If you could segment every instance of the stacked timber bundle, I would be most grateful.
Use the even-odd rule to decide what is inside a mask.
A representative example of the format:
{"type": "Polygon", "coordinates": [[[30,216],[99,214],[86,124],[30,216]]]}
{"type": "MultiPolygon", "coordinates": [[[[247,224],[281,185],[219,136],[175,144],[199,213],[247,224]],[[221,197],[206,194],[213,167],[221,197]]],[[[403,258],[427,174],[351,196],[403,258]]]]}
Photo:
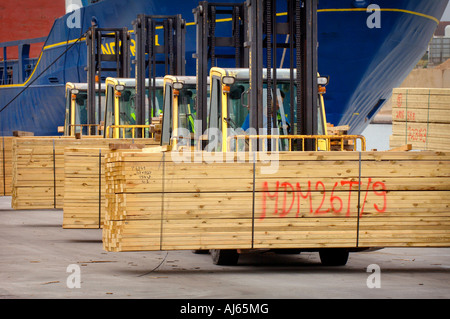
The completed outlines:
{"type": "Polygon", "coordinates": [[[13,209],[27,209],[58,208],[62,206],[63,192],[63,153],[60,147],[55,146],[62,144],[63,139],[45,138],[17,138],[13,140],[12,200],[11,205],[13,209]]]}
{"type": "Polygon", "coordinates": [[[155,141],[159,142],[161,141],[162,123],[162,115],[158,116],[160,117],[153,117],[152,119],[152,123],[150,128],[150,132],[152,133],[155,140],[155,141]]]}
{"type": "MultiPolygon", "coordinates": [[[[349,139],[345,140],[336,139],[332,139],[331,142],[331,151],[353,151],[354,149],[354,141],[349,139]]],[[[348,135],[348,130],[351,128],[347,125],[339,126],[334,126],[333,124],[327,123],[327,134],[333,136],[339,137],[340,136],[344,136],[348,135]]]]}
{"type": "MultiPolygon", "coordinates": [[[[108,139],[91,137],[82,139],[66,138],[42,137],[34,137],[32,138],[17,138],[13,140],[12,204],[12,209],[63,209],[64,195],[64,151],[66,147],[89,147],[96,148],[105,147],[112,143],[119,141],[122,143],[134,143],[133,139],[123,140],[108,139]]],[[[153,146],[156,142],[152,139],[145,139],[145,143],[153,146]]]]}
{"type": "Polygon", "coordinates": [[[95,148],[77,148],[69,147],[65,149],[64,156],[64,191],[63,214],[63,228],[99,228],[102,223],[103,205],[104,189],[101,185],[105,185],[103,164],[104,162],[104,155],[109,148],[105,146],[95,148]]]}
{"type": "Polygon", "coordinates": [[[350,127],[348,125],[340,126],[334,126],[333,124],[329,123],[327,123],[327,131],[328,135],[339,135],[339,136],[343,135],[347,135],[348,131],[350,127]]]}
{"type": "Polygon", "coordinates": [[[432,89],[410,88],[394,89],[393,94],[392,116],[393,120],[393,135],[391,136],[390,143],[391,148],[396,148],[406,144],[412,144],[413,149],[420,150],[450,150],[450,89],[432,89]]]}
{"type": "Polygon", "coordinates": [[[103,246],[106,251],[128,251],[198,249],[308,248],[339,247],[343,248],[393,246],[448,246],[450,242],[450,154],[431,152],[300,152],[280,153],[269,162],[259,153],[252,155],[194,153],[183,162],[171,152],[150,154],[149,153],[108,154],[106,162],[107,208],[103,230],[103,246]]]}
{"type": "Polygon", "coordinates": [[[91,148],[71,147],[65,148],[64,157],[64,173],[65,171],[64,181],[63,227],[68,229],[81,228],[102,228],[105,211],[105,190],[106,186],[104,166],[105,156],[111,152],[135,151],[144,148],[146,144],[119,144],[115,143],[95,148],[91,148]]]}
{"type": "Polygon", "coordinates": [[[12,147],[13,137],[0,137],[0,196],[10,196],[12,192],[11,193],[12,187],[12,165],[13,167],[12,158],[12,147]]]}

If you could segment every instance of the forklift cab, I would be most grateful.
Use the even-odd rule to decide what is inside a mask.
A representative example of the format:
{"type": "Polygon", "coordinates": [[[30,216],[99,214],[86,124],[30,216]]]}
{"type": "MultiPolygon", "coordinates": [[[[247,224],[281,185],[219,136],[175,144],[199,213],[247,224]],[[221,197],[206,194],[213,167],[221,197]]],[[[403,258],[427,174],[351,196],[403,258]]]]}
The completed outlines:
{"type": "MultiPolygon", "coordinates": [[[[89,130],[89,126],[95,126],[97,135],[101,135],[102,125],[99,123],[88,125],[88,114],[87,95],[88,87],[87,83],[77,83],[67,82],[65,89],[65,121],[63,131],[64,136],[75,136],[76,133],[80,133],[83,135],[91,135],[91,130],[89,130]]],[[[100,118],[103,118],[105,109],[105,85],[101,84],[101,97],[100,118]]],[[[100,111],[97,109],[96,114],[100,111]]]]}
{"type": "Polygon", "coordinates": [[[160,115],[162,114],[163,98],[163,78],[155,78],[155,84],[154,105],[149,106],[148,95],[149,79],[146,79],[145,120],[145,124],[138,125],[136,119],[137,114],[136,103],[136,78],[114,78],[108,77],[105,82],[106,88],[106,106],[104,118],[105,128],[105,138],[134,138],[139,136],[147,138],[150,137],[150,117],[152,117],[152,123],[159,120],[160,115]]]}
{"type": "MultiPolygon", "coordinates": [[[[174,150],[178,147],[187,146],[187,140],[190,140],[190,147],[196,147],[198,140],[194,137],[202,132],[195,132],[195,122],[197,119],[197,111],[196,107],[197,101],[197,78],[194,76],[176,76],[168,75],[164,77],[164,104],[162,126],[162,130],[161,145],[171,145],[174,150]],[[189,139],[182,139],[189,133],[189,139]]],[[[208,88],[209,86],[209,78],[208,80],[208,88]]]]}
{"type": "MultiPolygon", "coordinates": [[[[274,105],[274,112],[276,112],[276,127],[272,127],[271,132],[267,132],[267,70],[264,68],[263,77],[264,82],[263,91],[263,97],[264,131],[249,129],[249,113],[248,99],[250,84],[250,69],[227,69],[215,67],[210,71],[211,100],[208,107],[208,127],[209,131],[217,130],[222,134],[221,138],[217,139],[218,143],[215,148],[224,152],[249,149],[249,140],[243,140],[232,139],[233,135],[238,136],[246,135],[250,136],[261,135],[261,131],[266,133],[262,135],[281,136],[277,140],[276,149],[282,151],[291,150],[290,141],[281,137],[292,135],[293,132],[297,132],[296,124],[290,124],[296,122],[291,119],[291,107],[293,107],[294,117],[296,119],[296,88],[294,84],[294,92],[290,92],[290,69],[277,69],[276,101],[274,105]],[[290,105],[292,93],[294,97],[294,106],[290,105]]],[[[327,77],[318,77],[319,92],[317,112],[318,112],[318,135],[327,135],[326,120],[323,96],[328,81],[327,77]]],[[[327,143],[318,140],[318,150],[327,150],[327,143]]],[[[207,137],[210,142],[212,137],[207,137]]]]}

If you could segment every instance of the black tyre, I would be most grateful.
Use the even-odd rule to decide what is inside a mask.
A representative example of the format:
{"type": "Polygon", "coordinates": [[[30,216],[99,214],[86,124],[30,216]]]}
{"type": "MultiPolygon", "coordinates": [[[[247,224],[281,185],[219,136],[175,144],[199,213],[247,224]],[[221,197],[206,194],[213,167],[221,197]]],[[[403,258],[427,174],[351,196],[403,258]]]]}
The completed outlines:
{"type": "Polygon", "coordinates": [[[217,265],[224,265],[229,266],[236,265],[238,261],[239,257],[239,253],[235,250],[210,250],[210,253],[214,264],[217,265]]]}
{"type": "Polygon", "coordinates": [[[299,254],[301,253],[301,249],[290,248],[288,249],[276,249],[273,251],[277,254],[283,255],[286,254],[299,254]]]}
{"type": "Polygon", "coordinates": [[[343,266],[347,263],[349,255],[349,251],[346,249],[333,249],[329,248],[331,249],[321,249],[319,252],[320,257],[322,265],[327,266],[343,266]]]}
{"type": "Polygon", "coordinates": [[[209,250],[193,250],[191,251],[195,254],[208,254],[209,252],[209,250]]]}

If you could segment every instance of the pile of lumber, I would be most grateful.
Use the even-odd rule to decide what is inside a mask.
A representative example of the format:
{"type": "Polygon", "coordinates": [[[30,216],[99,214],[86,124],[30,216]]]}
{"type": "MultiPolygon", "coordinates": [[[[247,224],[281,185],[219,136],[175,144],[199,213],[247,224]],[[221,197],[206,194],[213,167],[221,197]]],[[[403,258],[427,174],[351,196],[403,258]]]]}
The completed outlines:
{"type": "Polygon", "coordinates": [[[158,117],[153,117],[152,119],[152,123],[150,129],[150,131],[153,135],[153,139],[154,137],[155,141],[159,142],[161,141],[162,123],[162,114],[158,117]]]}
{"type": "Polygon", "coordinates": [[[105,211],[105,190],[106,186],[104,166],[105,156],[111,152],[136,151],[145,147],[145,144],[109,144],[108,146],[104,145],[96,148],[76,147],[66,147],[64,153],[64,191],[63,214],[63,228],[67,229],[82,228],[102,228],[105,211]]]}
{"type": "Polygon", "coordinates": [[[396,148],[406,144],[412,144],[413,149],[420,150],[450,150],[450,89],[432,89],[410,88],[399,88],[393,90],[392,107],[393,131],[390,141],[391,148],[396,148]]]}
{"type": "Polygon", "coordinates": [[[261,153],[247,154],[243,158],[228,154],[193,153],[189,159],[183,163],[170,152],[160,153],[137,153],[108,154],[106,160],[106,211],[103,232],[103,248],[108,251],[122,251],[216,249],[295,248],[407,246],[448,246],[450,242],[450,154],[430,152],[298,152],[281,153],[271,162],[265,161],[261,153]]]}
{"type": "MultiPolygon", "coordinates": [[[[331,147],[330,151],[353,151],[355,142],[354,140],[348,139],[343,140],[337,139],[332,139],[330,145],[331,143],[331,147]]],[[[351,128],[347,125],[337,126],[332,125],[334,124],[327,123],[327,135],[335,136],[337,137],[344,136],[348,135],[348,130],[351,128]]]]}
{"type": "Polygon", "coordinates": [[[109,149],[105,146],[95,148],[75,148],[71,147],[65,148],[64,157],[64,191],[63,214],[63,228],[99,228],[102,223],[102,216],[104,213],[104,204],[103,200],[104,194],[104,171],[103,167],[104,161],[104,154],[109,149]]]}
{"type": "Polygon", "coordinates": [[[16,137],[29,137],[34,136],[34,133],[33,132],[21,131],[13,131],[13,136],[16,137]]]}
{"type": "Polygon", "coordinates": [[[347,135],[350,128],[348,125],[340,126],[334,126],[333,124],[329,123],[327,123],[327,131],[328,135],[336,135],[340,136],[343,135],[347,135]]]}
{"type": "Polygon", "coordinates": [[[11,205],[13,209],[27,209],[56,208],[61,207],[63,196],[62,190],[63,172],[63,151],[57,146],[66,141],[66,139],[49,138],[45,137],[39,138],[33,138],[17,138],[13,140],[13,155],[12,159],[13,163],[12,178],[12,200],[11,205]]]}
{"type": "MultiPolygon", "coordinates": [[[[63,209],[64,197],[64,150],[68,147],[86,147],[97,148],[106,147],[111,143],[115,143],[119,140],[94,137],[85,137],[81,139],[76,139],[72,137],[32,137],[24,138],[17,138],[13,140],[12,173],[12,201],[11,205],[13,209],[63,209]]],[[[133,143],[137,140],[127,139],[121,139],[119,143],[133,143]]],[[[145,139],[145,143],[153,146],[156,142],[152,139],[145,139]]]]}
{"type": "Polygon", "coordinates": [[[0,137],[0,196],[10,196],[12,192],[11,193],[12,187],[11,189],[12,179],[12,147],[13,137],[0,137]]]}

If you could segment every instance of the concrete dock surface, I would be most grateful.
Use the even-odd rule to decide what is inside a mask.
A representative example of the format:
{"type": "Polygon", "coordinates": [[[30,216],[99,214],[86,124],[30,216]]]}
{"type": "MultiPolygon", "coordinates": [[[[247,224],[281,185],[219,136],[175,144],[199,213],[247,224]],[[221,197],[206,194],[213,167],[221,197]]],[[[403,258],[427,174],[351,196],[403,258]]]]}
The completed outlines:
{"type": "Polygon", "coordinates": [[[325,267],[320,264],[318,253],[308,252],[292,255],[282,255],[271,252],[241,255],[237,266],[215,266],[209,254],[194,254],[190,251],[126,252],[113,253],[104,251],[102,247],[102,229],[62,229],[63,210],[47,210],[15,211],[10,208],[11,197],[0,197],[0,299],[167,299],[344,299],[450,299],[450,248],[388,248],[367,252],[351,253],[347,265],[343,267],[325,267]]]}

